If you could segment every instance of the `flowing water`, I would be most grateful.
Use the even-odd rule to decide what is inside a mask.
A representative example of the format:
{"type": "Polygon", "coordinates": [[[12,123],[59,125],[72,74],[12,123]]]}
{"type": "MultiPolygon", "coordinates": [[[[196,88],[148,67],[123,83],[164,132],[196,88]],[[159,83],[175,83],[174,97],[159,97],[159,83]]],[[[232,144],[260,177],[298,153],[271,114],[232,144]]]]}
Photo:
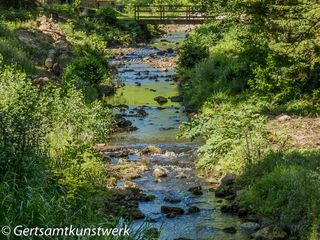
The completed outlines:
{"type": "MultiPolygon", "coordinates": [[[[159,50],[150,47],[142,46],[127,54],[122,57],[112,60],[112,62],[121,62],[118,68],[118,80],[125,86],[117,90],[116,94],[107,100],[114,105],[126,106],[123,108],[119,107],[116,111],[132,122],[138,129],[134,131],[117,134],[112,141],[113,145],[142,148],[151,144],[159,146],[162,150],[162,154],[151,155],[150,169],[161,166],[167,170],[168,176],[156,182],[152,175],[152,171],[147,172],[134,181],[144,191],[155,196],[155,200],[150,202],[141,202],[139,206],[141,210],[146,216],[146,220],[136,221],[134,225],[138,227],[146,221],[150,222],[153,226],[161,229],[160,239],[169,240],[181,238],[190,239],[236,239],[243,240],[248,239],[247,234],[238,230],[236,234],[224,233],[223,228],[230,227],[237,227],[241,221],[236,217],[222,214],[219,209],[223,201],[215,198],[214,192],[206,188],[207,184],[203,179],[197,177],[194,165],[198,144],[175,139],[180,122],[187,120],[184,108],[180,103],[169,101],[161,106],[153,99],[158,96],[169,97],[179,95],[179,89],[174,80],[174,69],[158,70],[142,59],[150,56],[154,59],[163,59],[176,54],[176,52],[164,53],[159,54],[159,50]],[[169,219],[159,210],[162,205],[180,207],[186,211],[191,205],[200,208],[200,213],[186,214],[169,219]],[[194,195],[187,190],[194,185],[201,185],[203,189],[203,194],[199,196],[194,195]],[[178,203],[168,203],[163,200],[167,195],[182,200],[178,203]],[[134,114],[142,106],[148,115],[144,117],[139,117],[134,114]]],[[[167,37],[166,41],[173,43],[183,40],[185,33],[177,33],[167,37]]],[[[138,155],[129,155],[130,162],[139,159],[138,155]]]]}

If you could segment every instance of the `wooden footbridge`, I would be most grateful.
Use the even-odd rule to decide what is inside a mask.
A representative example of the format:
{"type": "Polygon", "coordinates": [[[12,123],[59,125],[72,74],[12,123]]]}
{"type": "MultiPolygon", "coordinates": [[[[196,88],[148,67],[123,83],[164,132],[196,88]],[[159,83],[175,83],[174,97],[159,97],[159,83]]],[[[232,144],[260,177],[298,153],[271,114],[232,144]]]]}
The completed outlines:
{"type": "MultiPolygon", "coordinates": [[[[205,6],[195,5],[165,5],[143,4],[139,3],[134,5],[134,20],[136,21],[141,24],[200,24],[207,20],[212,19],[216,18],[208,13],[205,6]]],[[[119,11],[123,10],[125,5],[119,5],[113,0],[82,0],[81,3],[81,8],[86,9],[90,9],[94,11],[100,7],[109,6],[113,7],[119,11]]],[[[133,20],[132,18],[125,17],[119,19],[123,20],[133,20]]]]}
{"type": "Polygon", "coordinates": [[[214,19],[214,17],[209,15],[206,10],[204,6],[180,5],[148,5],[136,4],[134,7],[134,17],[137,22],[144,24],[199,24],[205,21],[210,19],[214,19]]]}

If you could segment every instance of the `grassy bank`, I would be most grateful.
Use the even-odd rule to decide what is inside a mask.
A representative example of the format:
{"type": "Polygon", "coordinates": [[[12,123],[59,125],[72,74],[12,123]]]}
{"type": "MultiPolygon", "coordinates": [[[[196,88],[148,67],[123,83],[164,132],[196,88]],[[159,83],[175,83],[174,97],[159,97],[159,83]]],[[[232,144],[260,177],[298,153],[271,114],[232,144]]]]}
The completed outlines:
{"type": "MultiPolygon", "coordinates": [[[[99,98],[112,91],[111,72],[107,62],[108,56],[107,47],[113,44],[128,44],[141,38],[141,29],[134,23],[123,24],[117,21],[117,12],[109,8],[104,8],[90,15],[82,15],[67,5],[51,5],[38,9],[1,9],[0,26],[0,118],[1,125],[0,140],[0,186],[1,190],[0,199],[1,218],[0,225],[13,227],[19,225],[26,227],[64,227],[72,225],[78,227],[114,227],[118,224],[119,216],[112,216],[105,208],[105,202],[110,191],[106,186],[110,186],[112,181],[105,169],[103,156],[94,147],[96,143],[108,141],[114,126],[112,113],[99,98]],[[54,53],[53,64],[48,60],[50,51],[54,53]]],[[[139,239],[142,230],[131,234],[130,238],[139,239]]]]}
{"type": "Polygon", "coordinates": [[[319,74],[320,70],[319,53],[320,42],[319,35],[319,14],[314,12],[314,4],[319,8],[318,3],[309,3],[284,4],[262,3],[258,1],[250,1],[243,4],[236,1],[230,1],[226,4],[216,5],[211,10],[222,16],[220,20],[208,23],[192,32],[181,48],[179,59],[182,88],[187,106],[196,113],[191,120],[181,126],[181,136],[191,138],[202,137],[207,142],[199,149],[200,157],[198,166],[210,175],[218,176],[228,172],[237,173],[236,190],[244,190],[236,198],[237,204],[248,212],[256,214],[259,218],[266,217],[286,231],[294,239],[318,239],[320,214],[319,201],[320,188],[319,173],[319,158],[320,150],[317,143],[319,136],[319,74]],[[293,12],[298,7],[301,12],[293,12]]]}

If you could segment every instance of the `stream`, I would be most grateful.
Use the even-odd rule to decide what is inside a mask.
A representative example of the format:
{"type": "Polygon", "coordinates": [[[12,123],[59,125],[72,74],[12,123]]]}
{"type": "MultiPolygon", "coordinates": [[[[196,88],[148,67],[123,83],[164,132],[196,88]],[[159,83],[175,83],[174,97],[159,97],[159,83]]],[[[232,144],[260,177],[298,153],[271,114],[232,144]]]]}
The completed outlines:
{"type": "MultiPolygon", "coordinates": [[[[133,50],[122,54],[116,58],[111,60],[111,64],[117,64],[118,75],[115,81],[123,86],[113,96],[109,97],[108,102],[119,107],[114,109],[115,113],[123,116],[126,120],[130,120],[135,131],[116,133],[112,140],[112,145],[141,149],[152,144],[162,149],[161,153],[150,155],[149,171],[144,172],[139,178],[133,180],[145,193],[156,196],[153,201],[139,203],[139,208],[147,218],[134,221],[134,227],[138,228],[146,222],[161,230],[160,239],[166,240],[181,239],[231,239],[244,240],[249,239],[247,234],[238,229],[241,220],[235,216],[220,213],[219,207],[225,204],[224,200],[217,199],[205,180],[197,176],[194,164],[197,157],[196,152],[199,143],[195,143],[184,140],[177,140],[176,136],[180,123],[188,119],[184,108],[179,101],[172,101],[168,98],[179,95],[179,90],[174,76],[175,72],[173,65],[166,64],[167,67],[161,67],[161,63],[176,55],[175,49],[186,36],[185,32],[178,32],[161,39],[156,40],[148,45],[137,46],[133,50]],[[184,209],[184,214],[169,218],[161,212],[161,206],[172,206],[184,209]],[[160,166],[167,171],[167,176],[157,179],[153,177],[152,170],[160,166]],[[202,195],[194,195],[188,189],[194,186],[202,186],[202,195]],[[167,98],[168,102],[160,104],[153,99],[159,96],[167,98]],[[223,228],[235,227],[238,231],[232,234],[226,233],[223,228]],[[164,197],[169,197],[179,200],[176,204],[164,201],[164,197]],[[195,206],[201,210],[194,213],[188,213],[188,209],[195,206]],[[160,61],[160,67],[155,67],[152,61],[160,61]],[[134,114],[142,108],[144,112],[140,115],[134,114]]],[[[137,152],[128,155],[128,161],[135,161],[141,157],[137,152]]],[[[112,163],[116,165],[119,158],[113,158],[112,163]]],[[[122,187],[123,183],[119,180],[118,187],[122,187]]]]}

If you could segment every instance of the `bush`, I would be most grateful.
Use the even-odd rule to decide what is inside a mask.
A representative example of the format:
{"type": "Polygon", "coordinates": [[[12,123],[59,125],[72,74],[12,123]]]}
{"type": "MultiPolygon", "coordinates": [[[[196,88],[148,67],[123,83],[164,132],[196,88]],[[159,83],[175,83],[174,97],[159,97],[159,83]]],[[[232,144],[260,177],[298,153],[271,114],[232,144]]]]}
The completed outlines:
{"type": "Polygon", "coordinates": [[[10,8],[9,10],[5,11],[4,10],[2,15],[0,16],[3,20],[15,22],[16,21],[24,22],[30,20],[34,19],[35,17],[35,12],[29,10],[23,9],[18,9],[20,10],[10,8]]]}
{"type": "Polygon", "coordinates": [[[289,227],[294,235],[299,232],[300,237],[307,233],[312,229],[307,226],[319,226],[320,220],[320,210],[319,206],[320,202],[320,176],[318,170],[310,170],[298,165],[282,165],[275,166],[271,172],[266,172],[261,178],[255,179],[254,183],[248,187],[246,192],[240,199],[241,206],[253,210],[259,215],[266,216],[272,219],[283,227],[289,227]],[[299,229],[294,229],[295,225],[299,229]]]}
{"type": "Polygon", "coordinates": [[[117,23],[117,17],[118,13],[117,12],[114,8],[107,6],[98,9],[95,15],[95,17],[101,24],[116,25],[117,23]]]}
{"type": "Polygon", "coordinates": [[[217,42],[215,46],[211,47],[210,57],[201,61],[201,62],[197,64],[191,69],[180,70],[184,79],[183,84],[183,88],[185,95],[186,103],[191,107],[199,107],[212,95],[216,92],[225,91],[234,94],[240,93],[247,88],[247,83],[250,78],[251,74],[247,67],[250,65],[249,50],[251,49],[245,49],[238,38],[238,32],[233,31],[229,31],[224,37],[217,42]]]}
{"type": "Polygon", "coordinates": [[[264,148],[267,143],[267,133],[265,127],[265,118],[256,113],[256,109],[253,105],[241,103],[240,99],[232,98],[224,93],[215,93],[204,105],[200,113],[195,116],[191,121],[183,124],[180,129],[181,131],[180,137],[194,139],[198,137],[203,137],[206,142],[203,146],[199,148],[200,158],[197,164],[199,167],[211,170],[217,165],[221,167],[223,171],[232,171],[240,173],[246,165],[255,161],[261,157],[264,148]]]}
{"type": "Polygon", "coordinates": [[[191,39],[184,42],[184,43],[179,50],[179,63],[180,67],[187,68],[191,68],[193,67],[202,60],[208,57],[209,55],[209,48],[200,41],[192,38],[191,39]]]}
{"type": "Polygon", "coordinates": [[[98,59],[97,56],[93,55],[90,55],[81,57],[75,59],[72,63],[68,65],[66,71],[65,69],[64,81],[67,83],[71,81],[72,82],[77,86],[81,86],[83,84],[96,85],[102,82],[106,75],[107,71],[107,63],[105,59],[98,59]]]}

